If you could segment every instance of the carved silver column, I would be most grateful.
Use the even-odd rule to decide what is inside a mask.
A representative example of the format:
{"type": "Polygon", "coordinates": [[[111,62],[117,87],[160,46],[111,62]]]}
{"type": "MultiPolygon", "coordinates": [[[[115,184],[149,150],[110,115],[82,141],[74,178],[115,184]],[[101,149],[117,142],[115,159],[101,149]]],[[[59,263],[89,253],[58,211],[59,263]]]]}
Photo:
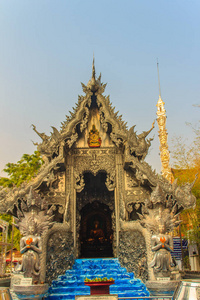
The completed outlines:
{"type": "Polygon", "coordinates": [[[116,224],[116,238],[117,256],[118,256],[119,238],[119,233],[120,227],[119,222],[120,217],[119,213],[120,203],[121,198],[120,200],[121,195],[120,191],[122,190],[122,178],[121,174],[122,170],[122,159],[121,154],[117,154],[115,155],[116,165],[116,180],[115,197],[115,206],[116,224]]]}

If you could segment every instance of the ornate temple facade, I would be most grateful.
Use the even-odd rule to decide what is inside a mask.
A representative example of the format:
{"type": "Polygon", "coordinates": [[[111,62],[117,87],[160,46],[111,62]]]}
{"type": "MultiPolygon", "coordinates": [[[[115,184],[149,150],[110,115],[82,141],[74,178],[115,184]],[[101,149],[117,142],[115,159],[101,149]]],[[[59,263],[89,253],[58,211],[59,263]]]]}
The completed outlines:
{"type": "Polygon", "coordinates": [[[41,271],[41,280],[45,281],[45,276],[49,282],[64,272],[72,266],[75,258],[102,257],[118,257],[122,265],[129,271],[134,271],[136,277],[140,276],[144,280],[150,279],[155,280],[153,270],[149,265],[153,258],[151,247],[151,231],[141,220],[145,213],[155,208],[158,213],[153,215],[154,219],[162,218],[161,213],[157,208],[162,204],[168,212],[173,206],[173,213],[177,214],[181,209],[193,206],[196,198],[190,193],[192,185],[180,187],[174,182],[172,186],[168,180],[155,173],[145,159],[152,140],[149,136],[154,127],[154,122],[150,129],[139,134],[134,131],[135,126],[128,129],[126,125],[114,110],[108,97],[103,95],[106,85],[101,82],[101,75],[97,79],[93,62],[92,76],[87,85],[82,84],[84,96],[78,96],[78,102],[70,115],[62,124],[60,131],[53,127],[53,131],[50,136],[37,131],[36,126],[33,125],[33,130],[41,137],[41,143],[36,145],[45,162],[39,172],[31,181],[11,190],[4,189],[0,190],[0,202],[1,212],[8,212],[19,218],[22,205],[26,200],[31,190],[40,195],[41,199],[53,213],[53,226],[46,231],[42,238],[41,271]]]}

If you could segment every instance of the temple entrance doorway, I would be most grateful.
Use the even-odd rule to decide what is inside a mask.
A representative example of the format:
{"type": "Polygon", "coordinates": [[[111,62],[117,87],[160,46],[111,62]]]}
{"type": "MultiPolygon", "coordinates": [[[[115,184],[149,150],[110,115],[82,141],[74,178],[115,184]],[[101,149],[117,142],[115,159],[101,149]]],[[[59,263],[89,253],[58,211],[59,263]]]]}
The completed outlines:
{"type": "Polygon", "coordinates": [[[86,258],[113,257],[113,227],[112,214],[114,207],[114,192],[109,192],[105,184],[106,178],[106,172],[100,172],[95,176],[90,173],[85,173],[84,176],[85,187],[83,191],[77,195],[77,205],[79,202],[79,213],[81,220],[80,219],[79,238],[79,245],[80,249],[79,253],[79,257],[86,258]],[[80,208],[80,203],[84,204],[80,208]]]}

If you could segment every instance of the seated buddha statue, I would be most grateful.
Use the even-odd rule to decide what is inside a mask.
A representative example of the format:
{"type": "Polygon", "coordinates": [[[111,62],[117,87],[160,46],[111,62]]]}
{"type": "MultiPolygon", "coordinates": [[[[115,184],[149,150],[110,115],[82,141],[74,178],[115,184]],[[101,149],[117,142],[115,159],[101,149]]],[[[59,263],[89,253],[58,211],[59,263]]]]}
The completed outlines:
{"type": "Polygon", "coordinates": [[[103,230],[100,228],[99,227],[99,222],[97,219],[94,223],[94,227],[92,230],[91,228],[89,241],[103,241],[105,237],[103,230]]]}
{"type": "Polygon", "coordinates": [[[99,132],[96,128],[95,125],[92,125],[92,128],[89,133],[88,144],[90,148],[97,148],[101,146],[101,137],[99,136],[99,132]]]}

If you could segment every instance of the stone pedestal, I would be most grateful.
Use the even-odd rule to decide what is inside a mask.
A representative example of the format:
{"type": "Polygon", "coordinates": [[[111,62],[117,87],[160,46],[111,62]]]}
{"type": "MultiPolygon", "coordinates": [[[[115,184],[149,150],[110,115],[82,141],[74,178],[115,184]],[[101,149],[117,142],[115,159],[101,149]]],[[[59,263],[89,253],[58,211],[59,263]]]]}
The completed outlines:
{"type": "Polygon", "coordinates": [[[43,298],[47,292],[49,287],[48,284],[38,284],[36,285],[13,285],[13,290],[14,292],[20,300],[21,299],[26,300],[35,299],[39,300],[43,298]]]}
{"type": "Polygon", "coordinates": [[[159,295],[163,295],[170,294],[172,295],[175,289],[179,282],[180,281],[170,280],[166,280],[168,281],[162,280],[158,280],[156,281],[147,281],[145,284],[148,289],[149,290],[151,294],[159,295]]]}

